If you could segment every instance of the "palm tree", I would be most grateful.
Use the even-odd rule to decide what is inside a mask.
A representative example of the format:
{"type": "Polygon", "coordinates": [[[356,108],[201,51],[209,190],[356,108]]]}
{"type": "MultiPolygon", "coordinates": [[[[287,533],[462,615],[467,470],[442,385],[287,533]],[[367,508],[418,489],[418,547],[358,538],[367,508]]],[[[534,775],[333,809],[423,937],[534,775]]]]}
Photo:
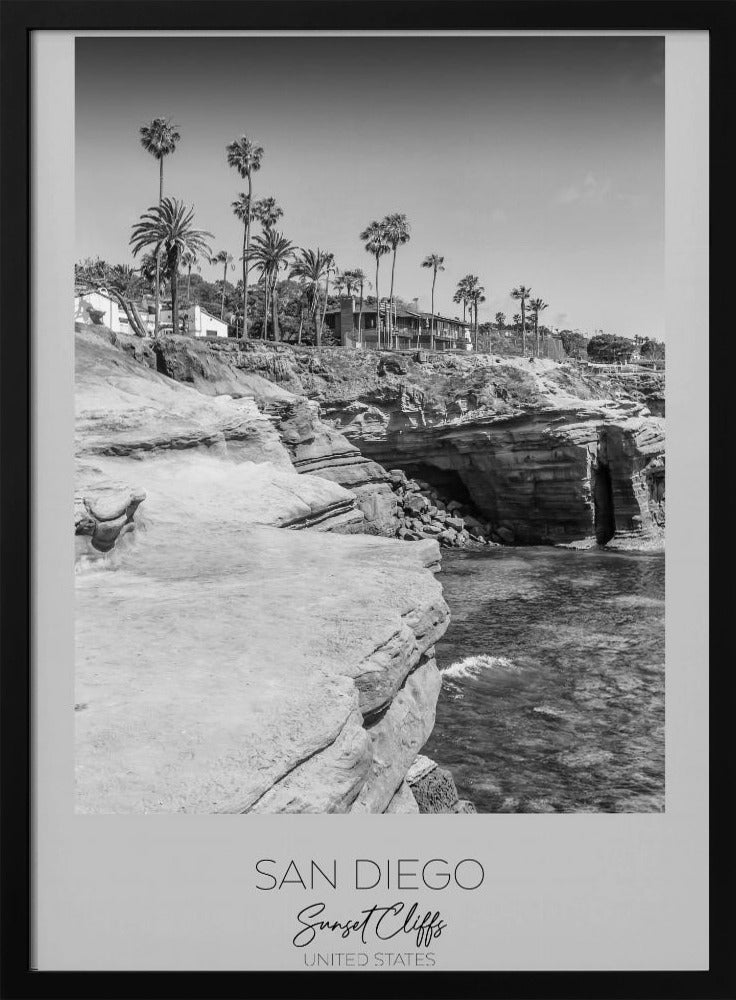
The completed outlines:
{"type": "Polygon", "coordinates": [[[472,275],[468,275],[462,280],[468,301],[470,305],[471,315],[471,321],[473,322],[474,336],[474,350],[478,352],[478,306],[481,301],[486,301],[482,293],[486,290],[479,283],[479,277],[472,275]]]}
{"type": "Polygon", "coordinates": [[[172,317],[174,333],[179,332],[177,275],[182,256],[186,253],[209,257],[211,251],[205,239],[212,233],[195,229],[193,225],[194,211],[176,198],[164,198],[161,204],[150,208],[134,226],[130,240],[134,255],[148,248],[152,248],[158,259],[162,256],[169,274],[172,299],[172,317]]]}
{"type": "Polygon", "coordinates": [[[391,250],[383,224],[373,220],[360,234],[360,239],[364,242],[365,250],[374,257],[376,269],[375,287],[376,297],[376,317],[377,345],[380,349],[381,343],[380,318],[379,273],[380,258],[391,250]]]}
{"type": "Polygon", "coordinates": [[[253,203],[252,190],[252,174],[260,169],[264,149],[244,135],[227,145],[226,152],[228,165],[234,168],[242,178],[246,178],[248,183],[248,193],[240,195],[238,201],[232,204],[237,216],[244,222],[243,261],[243,337],[248,338],[248,323],[247,306],[250,233],[252,214],[250,207],[253,203]],[[240,206],[243,206],[242,214],[238,214],[240,206]]]}
{"type": "Polygon", "coordinates": [[[319,248],[315,251],[311,249],[301,249],[290,270],[290,277],[299,280],[305,288],[310,315],[314,317],[315,329],[318,326],[316,316],[320,284],[325,272],[326,264],[326,256],[319,248]]]}
{"type": "Polygon", "coordinates": [[[199,259],[197,255],[188,251],[182,255],[181,263],[187,270],[187,289],[186,293],[187,297],[187,309],[190,309],[190,292],[191,272],[193,267],[194,267],[201,272],[201,268],[199,264],[199,259]]]}
{"type": "Polygon", "coordinates": [[[511,298],[520,301],[521,313],[522,347],[522,354],[526,356],[526,314],[525,309],[526,301],[531,297],[531,288],[527,286],[521,285],[511,290],[511,298]]]}
{"type": "Polygon", "coordinates": [[[470,274],[463,277],[458,283],[456,292],[453,298],[454,302],[462,302],[463,306],[463,321],[466,321],[467,308],[471,303],[471,294],[473,286],[477,281],[477,278],[470,274]]]}
{"type": "Polygon", "coordinates": [[[222,264],[224,269],[223,274],[223,282],[221,304],[221,314],[220,318],[224,319],[225,298],[228,266],[232,270],[234,270],[233,257],[225,250],[220,250],[215,255],[210,258],[210,263],[214,265],[217,264],[222,264]]]}
{"type": "Polygon", "coordinates": [[[349,272],[341,272],[334,275],[334,288],[341,297],[347,290],[350,283],[349,272]]]}
{"type": "Polygon", "coordinates": [[[352,271],[355,285],[359,293],[358,335],[358,342],[362,344],[362,320],[364,296],[364,289],[366,285],[371,288],[363,269],[357,268],[352,271]]]}
{"type": "Polygon", "coordinates": [[[459,284],[453,296],[453,302],[457,304],[462,304],[463,308],[463,323],[466,323],[467,305],[467,299],[464,293],[464,291],[460,284],[459,284]]]}
{"type": "Polygon", "coordinates": [[[317,335],[317,346],[321,347],[323,329],[328,303],[330,276],[335,270],[335,259],[333,254],[329,252],[324,252],[325,294],[324,305],[317,335]]]}
{"type": "Polygon", "coordinates": [[[535,343],[536,356],[540,357],[539,323],[539,313],[549,307],[548,304],[544,302],[541,297],[538,297],[530,300],[529,305],[533,312],[534,321],[535,343]]]}
{"type": "Polygon", "coordinates": [[[288,266],[293,257],[294,245],[281,234],[271,229],[267,229],[262,236],[254,237],[252,246],[248,253],[251,260],[260,271],[264,279],[265,297],[263,339],[267,339],[269,304],[272,304],[272,313],[274,341],[280,341],[280,332],[278,322],[277,284],[279,271],[288,266]]]}
{"type": "Polygon", "coordinates": [[[284,214],[283,210],[277,203],[274,197],[267,197],[254,202],[253,206],[252,215],[253,219],[259,222],[264,230],[272,229],[284,214]]]}
{"type": "Polygon", "coordinates": [[[434,297],[437,272],[445,270],[444,265],[444,256],[433,253],[423,259],[421,266],[424,268],[431,268],[433,273],[432,279],[431,300],[431,320],[430,343],[431,348],[433,351],[435,346],[434,339],[434,297]]]}
{"type": "MultiPolygon", "coordinates": [[[[168,119],[159,117],[140,127],[139,132],[141,144],[145,150],[156,158],[159,162],[159,206],[163,200],[164,180],[163,162],[165,157],[173,153],[181,137],[175,125],[168,119]]],[[[158,335],[160,304],[160,259],[156,258],[154,337],[158,335]]]]}
{"type": "MultiPolygon", "coordinates": [[[[475,332],[475,336],[476,352],[478,349],[479,333],[478,310],[479,305],[487,300],[483,294],[484,290],[483,286],[478,286],[473,293],[473,304],[475,316],[474,328],[475,332]]],[[[490,348],[490,339],[489,341],[489,350],[490,348]]]]}
{"type": "Polygon", "coordinates": [[[498,311],[495,315],[495,321],[496,325],[500,328],[505,328],[506,324],[506,315],[502,312],[498,311]]]}
{"type": "Polygon", "coordinates": [[[410,239],[410,227],[406,215],[401,213],[394,213],[386,216],[382,223],[387,241],[392,252],[392,260],[390,293],[389,324],[388,329],[389,347],[392,343],[392,312],[394,300],[394,281],[396,257],[398,246],[406,244],[410,239]]]}

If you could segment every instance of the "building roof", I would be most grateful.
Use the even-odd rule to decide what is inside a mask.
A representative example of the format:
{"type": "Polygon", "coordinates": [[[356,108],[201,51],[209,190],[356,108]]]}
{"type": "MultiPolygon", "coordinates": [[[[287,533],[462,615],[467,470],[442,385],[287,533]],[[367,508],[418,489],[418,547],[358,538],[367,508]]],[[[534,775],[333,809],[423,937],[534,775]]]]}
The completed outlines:
{"type": "MultiPolygon", "coordinates": [[[[433,314],[429,312],[424,312],[420,310],[416,310],[403,306],[397,306],[395,310],[393,311],[397,318],[406,318],[431,320],[433,314]]],[[[470,324],[457,317],[449,317],[438,314],[434,314],[434,319],[461,326],[469,326],[470,324]]],[[[363,314],[375,314],[376,309],[375,302],[369,306],[364,301],[363,314]]],[[[326,315],[336,315],[341,313],[341,308],[333,308],[327,310],[326,315]]],[[[383,316],[387,311],[385,305],[380,309],[383,316]]],[[[359,310],[354,307],[353,313],[358,314],[359,310]]]]}
{"type": "Polygon", "coordinates": [[[220,317],[214,315],[200,305],[200,312],[202,313],[211,319],[224,324],[224,325],[228,325],[227,321],[220,317]]]}

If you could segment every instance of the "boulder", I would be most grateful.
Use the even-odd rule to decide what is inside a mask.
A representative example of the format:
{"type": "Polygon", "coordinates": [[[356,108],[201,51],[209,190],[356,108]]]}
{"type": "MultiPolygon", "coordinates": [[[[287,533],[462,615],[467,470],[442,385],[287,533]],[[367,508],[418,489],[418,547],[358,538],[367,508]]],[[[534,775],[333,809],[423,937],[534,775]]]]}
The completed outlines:
{"type": "Polygon", "coordinates": [[[404,510],[416,515],[420,515],[428,510],[430,505],[428,500],[423,496],[419,494],[416,494],[411,496],[406,497],[404,501],[404,510]]]}

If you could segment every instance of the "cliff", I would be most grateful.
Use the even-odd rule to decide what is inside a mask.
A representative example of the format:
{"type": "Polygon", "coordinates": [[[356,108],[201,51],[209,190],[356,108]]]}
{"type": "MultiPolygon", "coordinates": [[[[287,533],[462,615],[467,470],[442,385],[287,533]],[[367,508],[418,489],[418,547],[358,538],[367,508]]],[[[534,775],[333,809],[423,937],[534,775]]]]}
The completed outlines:
{"type": "Polygon", "coordinates": [[[406,773],[432,730],[440,680],[432,649],[450,618],[434,571],[440,562],[436,542],[411,545],[366,535],[367,520],[354,494],[328,478],[297,472],[286,443],[284,400],[269,382],[255,382],[253,394],[215,397],[169,379],[139,353],[123,350],[93,333],[79,333],[76,342],[77,466],[76,752],[77,809],[82,812],[328,812],[400,810],[411,806],[402,790],[406,773]]]}
{"type": "Polygon", "coordinates": [[[326,348],[320,352],[264,343],[200,343],[170,339],[155,346],[158,368],[207,392],[230,391],[265,381],[284,395],[282,405],[259,404],[277,415],[277,427],[297,469],[328,478],[352,490],[372,529],[383,534],[417,534],[396,527],[396,507],[384,469],[401,469],[443,497],[445,504],[459,506],[489,538],[502,543],[572,543],[589,540],[648,544],[664,536],[664,373],[601,375],[575,363],[482,356],[404,356],[326,348]]]}
{"type": "Polygon", "coordinates": [[[416,774],[416,758],[432,730],[440,682],[433,647],[448,625],[449,614],[433,571],[439,567],[438,537],[445,544],[659,540],[664,528],[664,422],[645,403],[663,397],[663,381],[652,377],[635,392],[619,380],[548,361],[383,354],[171,338],[154,343],[82,330],[76,341],[77,477],[74,520],[77,545],[77,807],[82,812],[362,812],[469,811],[442,768],[416,774]]]}

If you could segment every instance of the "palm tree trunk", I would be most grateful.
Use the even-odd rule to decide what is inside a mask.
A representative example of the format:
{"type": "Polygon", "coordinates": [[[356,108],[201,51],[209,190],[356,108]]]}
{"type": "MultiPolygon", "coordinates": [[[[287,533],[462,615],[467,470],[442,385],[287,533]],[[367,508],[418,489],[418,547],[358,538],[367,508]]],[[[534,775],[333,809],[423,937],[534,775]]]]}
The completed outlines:
{"type": "Polygon", "coordinates": [[[393,251],[390,289],[389,304],[388,343],[389,347],[393,346],[393,334],[394,330],[393,317],[393,312],[394,280],[396,256],[397,248],[394,246],[393,251]]]}
{"type": "Polygon", "coordinates": [[[190,291],[191,269],[191,263],[188,267],[187,284],[187,309],[189,310],[191,304],[190,301],[190,291]]]}
{"type": "Polygon", "coordinates": [[[227,261],[225,261],[224,266],[223,285],[221,301],[221,319],[224,319],[225,291],[226,285],[227,265],[227,261]]]}
{"type": "Polygon", "coordinates": [[[178,290],[177,286],[178,270],[178,261],[176,261],[170,269],[170,278],[172,302],[172,316],[173,334],[179,334],[179,327],[178,290]]]}
{"type": "Polygon", "coordinates": [[[244,242],[243,265],[243,336],[246,340],[248,336],[248,319],[247,315],[248,297],[248,284],[249,266],[248,255],[250,244],[250,229],[252,197],[252,182],[251,171],[248,170],[247,178],[248,180],[248,198],[247,213],[245,223],[244,242]]]}
{"type": "Polygon", "coordinates": [[[272,293],[272,322],[274,339],[275,343],[281,340],[278,316],[278,304],[277,281],[276,277],[274,277],[272,293]]]}
{"type": "Polygon", "coordinates": [[[540,346],[538,328],[538,314],[535,314],[535,318],[534,322],[535,326],[535,346],[536,356],[539,357],[540,355],[540,346]]]}
{"type": "Polygon", "coordinates": [[[129,323],[137,336],[142,337],[147,336],[147,331],[134,304],[126,299],[115,289],[107,288],[106,292],[114,298],[125,313],[129,323]]]}
{"type": "Polygon", "coordinates": [[[522,334],[522,352],[523,356],[526,356],[526,340],[525,317],[525,303],[523,297],[521,300],[522,334]]]}
{"type": "Polygon", "coordinates": [[[380,306],[379,283],[379,258],[376,254],[376,282],[375,286],[376,294],[376,320],[377,342],[377,346],[380,350],[381,344],[380,317],[380,306]]]}
{"type": "Polygon", "coordinates": [[[317,346],[321,347],[323,328],[328,303],[329,287],[329,269],[326,274],[325,295],[325,300],[319,327],[317,341],[317,346]]]}
{"type": "Polygon", "coordinates": [[[431,298],[431,323],[430,346],[431,351],[435,349],[435,343],[434,324],[435,320],[434,313],[434,300],[436,276],[436,269],[433,269],[433,276],[431,298]]]}
{"type": "MultiPolygon", "coordinates": [[[[158,251],[156,254],[156,275],[155,298],[154,335],[155,339],[158,335],[160,319],[160,286],[161,282],[160,275],[160,259],[158,251]]],[[[159,157],[159,205],[161,205],[163,198],[163,157],[159,157]]]]}
{"type": "Polygon", "coordinates": [[[362,282],[360,288],[360,303],[359,307],[358,330],[358,342],[362,344],[362,317],[363,307],[364,287],[362,282]]]}
{"type": "Polygon", "coordinates": [[[303,302],[300,306],[300,321],[297,340],[297,344],[301,344],[304,318],[304,306],[303,302]]]}
{"type": "Polygon", "coordinates": [[[264,275],[264,314],[262,338],[265,342],[267,340],[268,328],[269,300],[269,284],[264,275]]]}

